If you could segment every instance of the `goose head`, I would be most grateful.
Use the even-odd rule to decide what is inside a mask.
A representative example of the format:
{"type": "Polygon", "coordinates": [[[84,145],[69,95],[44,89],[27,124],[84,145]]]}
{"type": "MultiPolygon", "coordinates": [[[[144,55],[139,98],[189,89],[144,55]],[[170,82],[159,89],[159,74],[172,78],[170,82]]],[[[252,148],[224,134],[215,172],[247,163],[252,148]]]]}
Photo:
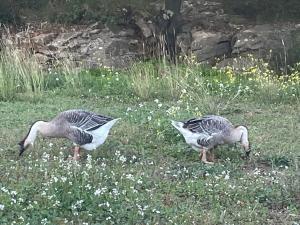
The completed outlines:
{"type": "Polygon", "coordinates": [[[239,125],[234,128],[234,134],[239,142],[240,142],[245,151],[247,158],[250,154],[251,150],[249,141],[248,136],[248,128],[246,126],[242,125],[239,125]]]}
{"type": "Polygon", "coordinates": [[[37,121],[33,123],[24,139],[19,142],[18,145],[20,146],[19,151],[19,156],[21,156],[24,152],[27,149],[31,146],[33,146],[38,133],[39,132],[42,130],[46,122],[44,121],[37,121]]]}

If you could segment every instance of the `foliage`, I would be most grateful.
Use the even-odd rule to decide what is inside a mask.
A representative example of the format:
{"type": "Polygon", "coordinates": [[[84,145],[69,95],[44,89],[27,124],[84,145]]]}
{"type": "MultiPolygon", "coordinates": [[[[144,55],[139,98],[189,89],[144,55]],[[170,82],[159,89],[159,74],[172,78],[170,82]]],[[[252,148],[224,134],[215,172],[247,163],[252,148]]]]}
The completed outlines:
{"type": "Polygon", "coordinates": [[[20,17],[16,8],[10,1],[0,1],[0,23],[20,23],[20,17]]]}
{"type": "Polygon", "coordinates": [[[299,12],[300,8],[300,2],[297,0],[287,0],[289,1],[283,0],[246,0],[242,1],[238,0],[224,0],[224,6],[227,11],[239,15],[247,16],[246,17],[263,21],[267,20],[271,21],[284,20],[299,20],[300,18],[299,12]]]}
{"type": "Polygon", "coordinates": [[[75,24],[96,21],[101,21],[109,23],[125,22],[126,18],[127,10],[122,10],[125,8],[136,10],[147,10],[151,2],[155,2],[154,0],[150,1],[130,0],[113,0],[109,1],[103,0],[17,0],[4,3],[0,2],[0,22],[14,22],[15,18],[26,17],[27,19],[40,20],[49,20],[52,22],[75,24]]]}

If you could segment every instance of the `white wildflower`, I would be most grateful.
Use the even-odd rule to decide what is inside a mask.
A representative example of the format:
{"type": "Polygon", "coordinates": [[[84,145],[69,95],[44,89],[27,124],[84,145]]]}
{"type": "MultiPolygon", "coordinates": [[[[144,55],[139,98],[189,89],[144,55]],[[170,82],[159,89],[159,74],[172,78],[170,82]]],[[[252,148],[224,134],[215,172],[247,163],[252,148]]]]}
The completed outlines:
{"type": "Polygon", "coordinates": [[[41,224],[43,224],[43,225],[48,223],[48,222],[47,218],[45,218],[41,220],[41,224]]]}
{"type": "Polygon", "coordinates": [[[99,196],[101,194],[101,190],[99,189],[97,189],[94,193],[95,196],[99,196]]]}
{"type": "Polygon", "coordinates": [[[131,174],[127,174],[126,177],[128,179],[134,181],[134,176],[131,174]]]}
{"type": "Polygon", "coordinates": [[[125,156],[121,155],[119,158],[119,160],[123,163],[127,162],[125,161],[127,160],[125,156]]]}

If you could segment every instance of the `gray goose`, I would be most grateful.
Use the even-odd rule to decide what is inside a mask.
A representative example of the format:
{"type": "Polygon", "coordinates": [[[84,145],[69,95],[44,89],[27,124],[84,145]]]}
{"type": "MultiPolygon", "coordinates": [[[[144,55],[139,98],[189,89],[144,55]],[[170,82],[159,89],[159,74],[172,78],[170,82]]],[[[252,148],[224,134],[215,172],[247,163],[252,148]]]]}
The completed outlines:
{"type": "Polygon", "coordinates": [[[21,156],[26,149],[31,145],[33,145],[38,133],[40,133],[43,137],[58,138],[66,138],[72,141],[76,145],[74,151],[74,155],[73,159],[78,160],[80,156],[80,148],[83,148],[87,150],[93,150],[95,149],[105,142],[106,139],[111,128],[120,118],[116,119],[83,110],[76,109],[62,112],[50,121],[48,122],[40,120],[33,123],[24,139],[19,143],[20,147],[20,151],[19,155],[21,156]]]}
{"type": "Polygon", "coordinates": [[[204,163],[213,164],[212,162],[207,161],[206,155],[207,151],[219,145],[226,144],[232,144],[238,142],[240,142],[243,147],[245,151],[247,156],[249,156],[251,150],[250,149],[248,137],[248,129],[244,126],[234,126],[230,121],[223,117],[215,115],[207,115],[200,118],[195,118],[182,122],[172,121],[172,125],[184,136],[186,143],[190,145],[194,149],[200,152],[200,158],[204,163]]]}

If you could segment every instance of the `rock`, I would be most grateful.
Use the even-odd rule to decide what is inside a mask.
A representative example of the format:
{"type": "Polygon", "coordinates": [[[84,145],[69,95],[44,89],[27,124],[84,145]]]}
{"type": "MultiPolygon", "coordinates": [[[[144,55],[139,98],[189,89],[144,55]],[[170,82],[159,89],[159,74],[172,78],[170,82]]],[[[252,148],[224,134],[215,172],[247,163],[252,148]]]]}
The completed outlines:
{"type": "Polygon", "coordinates": [[[32,38],[33,42],[38,43],[36,44],[46,45],[52,41],[55,39],[53,38],[56,38],[58,34],[56,33],[47,33],[45,34],[41,34],[32,38]]]}
{"type": "Polygon", "coordinates": [[[40,53],[36,53],[34,56],[38,63],[39,62],[41,64],[46,64],[50,59],[48,56],[40,53]]]}
{"type": "Polygon", "coordinates": [[[116,36],[121,37],[128,37],[135,36],[135,31],[133,29],[129,28],[125,30],[121,30],[119,33],[118,32],[116,36]]]}
{"type": "Polygon", "coordinates": [[[44,55],[48,57],[53,57],[55,55],[54,52],[53,52],[46,48],[41,48],[37,50],[36,49],[36,54],[40,54],[44,55]]]}
{"type": "Polygon", "coordinates": [[[136,19],[138,20],[135,22],[137,26],[138,26],[142,33],[145,38],[148,38],[152,36],[154,31],[154,30],[151,29],[149,24],[145,22],[146,21],[142,18],[138,18],[140,19],[136,19]]]}
{"type": "Polygon", "coordinates": [[[71,32],[63,33],[59,34],[52,42],[48,44],[49,47],[53,49],[56,49],[60,47],[66,46],[71,40],[76,38],[82,35],[84,33],[81,31],[73,31],[75,32],[71,32]]]}
{"type": "Polygon", "coordinates": [[[258,57],[269,60],[271,61],[272,67],[278,70],[282,70],[282,68],[287,66],[286,64],[290,62],[295,62],[300,60],[299,51],[297,52],[300,46],[300,29],[295,28],[295,26],[278,26],[267,24],[262,25],[257,25],[242,31],[238,32],[233,38],[233,42],[232,55],[239,55],[245,53],[252,53],[258,57]]]}
{"type": "Polygon", "coordinates": [[[258,66],[257,65],[257,61],[260,59],[256,58],[247,56],[240,56],[236,58],[227,58],[215,64],[216,68],[221,69],[228,67],[228,66],[234,70],[232,71],[238,72],[242,72],[252,67],[258,66]]]}
{"type": "Polygon", "coordinates": [[[90,33],[91,35],[100,33],[101,30],[99,29],[96,29],[89,31],[89,35],[90,33]]]}
{"type": "Polygon", "coordinates": [[[184,55],[188,55],[190,51],[191,47],[192,39],[192,35],[189,33],[181,33],[177,35],[177,41],[176,39],[177,45],[177,46],[182,54],[184,55]]]}
{"type": "Polygon", "coordinates": [[[94,35],[99,33],[102,31],[99,29],[96,29],[92,30],[88,30],[82,33],[81,37],[84,38],[89,38],[94,35]]]}
{"type": "Polygon", "coordinates": [[[192,36],[193,40],[191,44],[191,47],[192,53],[196,55],[197,61],[201,62],[203,61],[210,60],[214,60],[214,58],[229,55],[231,51],[230,38],[220,33],[216,33],[201,31],[197,31],[192,34],[192,36]]]}
{"type": "Polygon", "coordinates": [[[258,50],[263,48],[265,39],[269,36],[270,31],[270,27],[266,25],[267,30],[262,31],[261,27],[250,29],[244,30],[240,32],[236,35],[234,36],[233,40],[235,40],[233,45],[233,49],[232,53],[234,54],[238,54],[251,50],[258,50]]]}
{"type": "Polygon", "coordinates": [[[79,38],[75,39],[74,39],[68,43],[66,47],[70,50],[74,51],[74,50],[82,48],[82,46],[83,46],[89,41],[79,38]]]}

